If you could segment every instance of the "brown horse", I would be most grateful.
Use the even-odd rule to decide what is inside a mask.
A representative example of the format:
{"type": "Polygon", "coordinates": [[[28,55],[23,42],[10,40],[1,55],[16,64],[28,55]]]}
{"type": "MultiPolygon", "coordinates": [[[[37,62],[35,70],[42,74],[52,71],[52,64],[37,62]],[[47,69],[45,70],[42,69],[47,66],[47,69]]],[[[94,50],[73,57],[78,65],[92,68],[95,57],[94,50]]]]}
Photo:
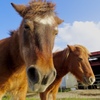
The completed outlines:
{"type": "Polygon", "coordinates": [[[47,2],[46,0],[33,0],[27,5],[18,5],[11,3],[11,4],[14,8],[19,14],[23,19],[19,28],[11,33],[11,36],[0,41],[0,100],[1,100],[3,95],[7,92],[9,92],[12,94],[13,98],[13,100],[25,100],[27,89],[28,82],[30,87],[32,91],[39,92],[43,92],[54,80],[56,76],[56,71],[53,64],[52,50],[53,48],[55,36],[57,34],[58,30],[57,28],[59,24],[63,22],[60,18],[58,18],[54,10],[56,5],[51,2],[47,2]]]}
{"type": "Polygon", "coordinates": [[[57,52],[53,54],[54,65],[56,69],[57,73],[57,75],[55,81],[47,88],[45,92],[40,93],[40,96],[41,100],[56,100],[56,95],[58,91],[58,89],[62,80],[63,76],[67,74],[69,72],[71,72],[77,79],[78,80],[84,84],[85,85],[92,85],[95,81],[95,77],[92,70],[88,59],[89,55],[89,52],[88,51],[84,46],[80,45],[71,45],[69,46],[68,44],[68,48],[65,49],[61,51],[57,52]],[[49,98],[52,96],[52,99],[49,98]]]}

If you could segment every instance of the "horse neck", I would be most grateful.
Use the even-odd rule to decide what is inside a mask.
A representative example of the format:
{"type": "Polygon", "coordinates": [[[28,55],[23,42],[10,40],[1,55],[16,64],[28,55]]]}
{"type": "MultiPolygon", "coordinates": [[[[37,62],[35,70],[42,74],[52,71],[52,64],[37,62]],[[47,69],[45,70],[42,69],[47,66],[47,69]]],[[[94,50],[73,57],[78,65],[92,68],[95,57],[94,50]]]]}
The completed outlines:
{"type": "Polygon", "coordinates": [[[19,75],[19,72],[23,73],[21,72],[24,71],[25,67],[24,69],[24,66],[23,62],[19,54],[18,40],[17,39],[14,35],[14,37],[11,36],[11,37],[0,40],[0,53],[1,51],[0,58],[0,70],[2,70],[2,73],[8,72],[7,73],[8,76],[7,77],[14,74],[16,71],[19,75]]]}
{"type": "Polygon", "coordinates": [[[12,73],[11,74],[16,71],[19,72],[20,71],[21,72],[24,68],[24,63],[20,55],[19,46],[18,36],[15,32],[12,36],[6,39],[5,40],[6,45],[5,48],[7,50],[5,50],[7,53],[4,59],[4,61],[5,59],[7,63],[5,64],[5,68],[10,69],[8,70],[12,73]]]}
{"type": "Polygon", "coordinates": [[[68,64],[68,60],[66,52],[67,49],[63,49],[65,50],[60,51],[56,53],[55,53],[53,57],[54,65],[57,71],[57,77],[62,77],[68,73],[69,72],[69,68],[67,67],[69,67],[68,64]]]}

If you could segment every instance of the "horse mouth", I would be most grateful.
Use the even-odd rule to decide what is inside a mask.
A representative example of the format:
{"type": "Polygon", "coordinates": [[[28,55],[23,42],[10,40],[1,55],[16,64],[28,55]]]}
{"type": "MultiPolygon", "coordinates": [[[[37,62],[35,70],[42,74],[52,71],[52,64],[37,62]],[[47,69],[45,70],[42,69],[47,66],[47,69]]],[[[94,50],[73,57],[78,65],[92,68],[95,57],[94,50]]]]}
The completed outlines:
{"type": "Polygon", "coordinates": [[[41,83],[36,83],[35,85],[30,79],[29,81],[28,84],[29,82],[28,86],[30,91],[35,92],[44,92],[46,90],[47,86],[48,85],[41,85],[41,83]]]}
{"type": "Polygon", "coordinates": [[[55,70],[51,70],[48,74],[44,74],[39,71],[34,67],[31,67],[27,69],[27,72],[28,84],[30,88],[33,92],[44,92],[49,85],[53,82],[56,76],[56,71],[55,70]]]}
{"type": "Polygon", "coordinates": [[[28,87],[30,91],[35,92],[44,92],[49,85],[49,83],[44,83],[46,82],[42,80],[44,79],[40,79],[37,83],[33,81],[29,78],[28,79],[28,87]]]}

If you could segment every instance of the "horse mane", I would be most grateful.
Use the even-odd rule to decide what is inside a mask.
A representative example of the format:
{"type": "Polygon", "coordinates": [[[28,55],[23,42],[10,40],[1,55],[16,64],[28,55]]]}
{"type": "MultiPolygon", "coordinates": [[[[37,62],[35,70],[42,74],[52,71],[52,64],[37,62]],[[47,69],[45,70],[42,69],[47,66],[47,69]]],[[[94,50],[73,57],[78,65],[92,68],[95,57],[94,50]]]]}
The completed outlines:
{"type": "Polygon", "coordinates": [[[30,17],[34,18],[33,17],[34,14],[34,16],[37,15],[44,16],[45,15],[49,12],[50,12],[54,11],[55,7],[55,4],[51,2],[46,2],[46,0],[31,0],[31,3],[30,1],[26,8],[24,12],[23,10],[23,15],[25,15],[25,18],[30,17]]]}
{"type": "MultiPolygon", "coordinates": [[[[79,50],[84,52],[90,56],[91,54],[85,46],[77,44],[73,45],[74,49],[75,47],[78,52],[79,50]]],[[[69,53],[69,48],[67,47],[63,50],[58,50],[53,53],[53,56],[58,55],[59,55],[60,52],[63,52],[63,58],[64,58],[68,57],[69,53]],[[58,52],[59,52],[59,53],[58,54],[58,52]]]]}
{"type": "Polygon", "coordinates": [[[12,36],[18,31],[15,30],[11,30],[10,32],[9,30],[9,35],[12,36]]]}
{"type": "Polygon", "coordinates": [[[53,56],[57,55],[58,54],[59,55],[60,52],[63,52],[63,57],[61,57],[65,59],[66,57],[68,57],[69,54],[69,51],[67,47],[64,49],[63,50],[57,50],[53,53],[53,56]],[[59,53],[58,52],[59,52],[59,53]]]}

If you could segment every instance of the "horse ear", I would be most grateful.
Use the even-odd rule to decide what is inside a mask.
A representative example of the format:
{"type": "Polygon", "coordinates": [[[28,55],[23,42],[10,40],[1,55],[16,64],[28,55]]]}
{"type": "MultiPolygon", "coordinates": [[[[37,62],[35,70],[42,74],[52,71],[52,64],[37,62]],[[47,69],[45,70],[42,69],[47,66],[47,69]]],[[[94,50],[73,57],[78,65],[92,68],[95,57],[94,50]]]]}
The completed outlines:
{"type": "Polygon", "coordinates": [[[65,21],[56,16],[55,19],[58,25],[62,23],[63,22],[65,21]]]}
{"type": "Polygon", "coordinates": [[[16,11],[17,11],[23,18],[26,7],[25,5],[17,5],[13,3],[11,3],[11,4],[16,11]]]}
{"type": "Polygon", "coordinates": [[[74,51],[74,46],[70,45],[67,45],[70,52],[74,51]]]}

